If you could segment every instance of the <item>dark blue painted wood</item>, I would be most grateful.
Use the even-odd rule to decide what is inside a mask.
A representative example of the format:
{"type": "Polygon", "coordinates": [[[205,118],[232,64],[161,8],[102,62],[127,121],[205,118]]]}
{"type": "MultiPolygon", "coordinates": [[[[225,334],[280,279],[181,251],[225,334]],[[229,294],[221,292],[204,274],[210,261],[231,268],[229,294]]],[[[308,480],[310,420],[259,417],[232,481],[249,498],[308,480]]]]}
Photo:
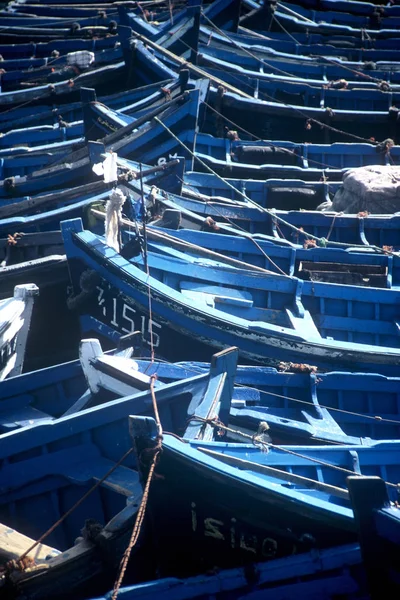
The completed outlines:
{"type": "Polygon", "coordinates": [[[348,477],[348,486],[358,530],[362,556],[364,561],[371,599],[377,600],[380,594],[383,581],[389,594],[398,595],[400,588],[399,554],[400,538],[400,512],[398,506],[390,502],[390,498],[385,481],[375,476],[359,478],[348,477]]]}
{"type": "MultiPolygon", "coordinates": [[[[153,481],[153,493],[149,498],[152,532],[161,561],[160,571],[161,575],[174,569],[182,577],[208,568],[231,566],[298,553],[308,546],[319,548],[356,540],[356,526],[346,486],[346,477],[349,473],[380,474],[389,482],[397,482],[399,444],[382,442],[371,448],[361,446],[309,447],[305,446],[271,447],[266,450],[252,445],[219,442],[207,443],[185,442],[167,434],[163,441],[163,454],[156,471],[161,477],[153,481]],[[176,554],[167,552],[166,541],[170,536],[174,538],[178,549],[176,554]]],[[[138,450],[153,446],[151,420],[131,418],[131,425],[138,450]]],[[[395,498],[395,490],[390,489],[391,498],[395,498]]],[[[147,476],[145,467],[141,476],[147,476]]]]}
{"type": "MultiPolygon", "coordinates": [[[[167,161],[170,156],[182,155],[181,147],[165,131],[161,124],[153,123],[146,123],[146,119],[142,116],[141,127],[137,121],[108,136],[103,141],[106,148],[116,151],[119,155],[132,158],[137,157],[146,164],[158,164],[159,159],[165,156],[167,161]]],[[[38,193],[54,188],[61,188],[80,181],[82,176],[86,176],[86,181],[94,178],[88,156],[87,148],[83,148],[65,157],[63,163],[38,171],[12,182],[3,183],[0,187],[0,196],[15,200],[22,195],[38,193]]],[[[159,116],[163,115],[165,126],[175,128],[176,133],[196,127],[199,103],[203,93],[198,90],[191,90],[182,100],[181,105],[175,106],[167,103],[159,109],[159,116]]],[[[20,162],[25,162],[23,157],[20,162]]]]}
{"type": "MultiPolygon", "coordinates": [[[[230,91],[225,91],[220,98],[217,88],[211,85],[208,101],[221,115],[216,124],[215,112],[208,110],[206,127],[211,131],[223,131],[223,124],[231,127],[233,123],[261,139],[276,139],[289,138],[293,141],[302,142],[329,142],[354,140],[355,135],[358,142],[373,137],[380,140],[386,137],[390,137],[396,140],[398,133],[395,119],[390,118],[389,111],[335,110],[331,113],[324,108],[308,107],[301,106],[298,101],[289,100],[288,102],[242,97],[230,91]],[[306,119],[313,119],[322,124],[306,129],[306,119]],[[323,127],[325,124],[334,128],[323,127]]],[[[131,59],[141,77],[140,84],[146,84],[173,76],[174,71],[179,70],[179,63],[170,58],[166,59],[156,51],[147,50],[141,42],[135,42],[135,51],[131,59]]],[[[242,84],[240,76],[234,85],[240,88],[242,84]]],[[[229,78],[229,73],[224,73],[224,79],[229,78]]]]}
{"type": "MultiPolygon", "coordinates": [[[[213,30],[212,40],[226,46],[231,44],[230,40],[246,47],[252,52],[257,49],[270,52],[269,58],[274,58],[276,52],[287,54],[291,62],[298,57],[314,56],[325,63],[327,67],[334,68],[331,57],[337,61],[338,57],[342,57],[347,60],[362,63],[369,61],[388,63],[398,59],[398,48],[396,48],[396,40],[382,40],[382,42],[392,42],[392,48],[388,49],[384,43],[381,49],[378,41],[371,41],[365,40],[361,48],[359,44],[349,41],[353,38],[346,38],[343,43],[338,35],[333,40],[317,34],[308,35],[296,33],[294,40],[282,32],[266,32],[255,37],[250,30],[241,28],[240,33],[229,32],[229,38],[213,30]],[[328,57],[328,61],[324,61],[322,57],[328,57]],[[375,42],[376,47],[372,47],[375,42]]],[[[211,34],[210,28],[206,24],[201,26],[201,40],[207,42],[211,34]]],[[[359,84],[363,87],[375,87],[374,81],[369,82],[360,78],[359,84]]],[[[344,78],[349,79],[349,72],[344,78]]]]}
{"type": "MultiPolygon", "coordinates": [[[[331,180],[342,180],[344,169],[375,164],[396,164],[400,156],[399,147],[395,146],[389,149],[371,144],[341,143],[331,144],[304,144],[281,141],[235,141],[193,131],[187,131],[181,134],[181,142],[195,147],[195,154],[200,160],[194,160],[195,171],[208,171],[203,162],[223,177],[230,177],[272,179],[283,177],[288,178],[298,178],[316,181],[325,176],[331,180]]],[[[116,130],[126,124],[134,121],[135,117],[110,110],[101,103],[92,102],[85,107],[86,130],[91,132],[92,139],[107,133],[112,129],[116,130]]],[[[186,166],[190,169],[190,160],[186,166]]]]}
{"type": "Polygon", "coordinates": [[[152,291],[152,313],[159,325],[157,349],[162,355],[164,351],[182,352],[182,344],[187,336],[198,341],[198,347],[191,343],[191,349],[200,355],[206,351],[204,344],[222,347],[240,338],[240,349],[243,357],[260,361],[288,360],[313,363],[328,369],[347,368],[394,374],[398,369],[397,291],[390,290],[364,289],[361,297],[356,286],[333,286],[273,275],[266,278],[254,272],[219,266],[211,261],[192,260],[176,251],[168,257],[150,252],[148,258],[152,277],[148,282],[141,268],[141,258],[128,261],[107,246],[101,238],[82,230],[81,221],[63,223],[63,233],[75,294],[80,294],[79,280],[83,270],[92,269],[99,275],[99,285],[89,295],[89,314],[110,327],[120,331],[127,326],[122,314],[124,301],[147,320],[148,308],[148,286],[152,291]],[[235,302],[231,291],[238,288],[251,294],[253,307],[235,302]],[[106,304],[103,313],[99,310],[99,298],[104,298],[106,304]],[[176,343],[171,348],[171,338],[166,338],[166,331],[176,338],[176,343]],[[185,282],[198,285],[196,290],[189,290],[185,282]],[[113,311],[117,311],[117,321],[113,311]]]}
{"type": "MultiPolygon", "coordinates": [[[[361,575],[359,549],[355,544],[337,548],[308,553],[267,562],[256,563],[253,569],[240,568],[223,570],[216,574],[199,575],[185,579],[168,578],[121,588],[119,594],[122,600],[154,600],[162,595],[165,600],[186,600],[200,598],[204,600],[211,600],[223,598],[228,594],[231,599],[242,598],[257,599],[266,594],[266,588],[271,599],[277,600],[282,598],[282,594],[301,595],[317,594],[327,600],[333,600],[338,593],[347,600],[365,593],[361,575]]],[[[110,600],[112,593],[110,592],[103,597],[95,600],[110,600]]]]}
{"type": "MultiPolygon", "coordinates": [[[[82,591],[89,581],[110,583],[114,577],[131,532],[140,497],[140,489],[133,454],[128,455],[120,466],[115,465],[132,446],[127,420],[130,414],[147,414],[152,407],[151,393],[146,391],[126,398],[120,399],[55,420],[41,422],[0,436],[0,458],[2,465],[0,480],[0,517],[1,523],[35,539],[57,520],[114,467],[118,467],[91,493],[90,498],[81,504],[46,538],[46,542],[64,553],[56,559],[44,561],[48,568],[31,580],[29,573],[18,576],[18,592],[54,595],[62,594],[68,580],[68,590],[82,591]],[[88,518],[102,524],[97,530],[102,550],[100,557],[94,538],[85,533],[87,541],[73,549],[75,539],[88,518]]],[[[157,402],[165,429],[184,432],[188,418],[197,410],[213,418],[218,417],[218,409],[226,413],[236,362],[236,352],[224,352],[213,357],[209,373],[197,375],[156,389],[157,402]]],[[[212,439],[214,431],[210,428],[196,434],[196,439],[212,439]]],[[[140,566],[135,564],[134,570],[140,571],[140,566]]]]}
{"type": "MultiPolygon", "coordinates": [[[[398,32],[397,28],[398,24],[397,17],[382,19],[382,29],[372,29],[368,27],[369,23],[368,19],[355,15],[351,15],[344,13],[309,11],[297,5],[292,5],[284,3],[289,9],[295,11],[299,16],[284,10],[284,6],[276,11],[274,15],[277,20],[282,24],[285,29],[291,32],[304,32],[308,31],[328,35],[349,35],[360,39],[362,30],[372,37],[381,39],[398,37],[398,32]]],[[[257,28],[261,30],[266,29],[267,15],[260,11],[257,28]],[[264,24],[262,17],[264,16],[264,24]]],[[[246,6],[251,9],[260,8],[261,4],[253,0],[244,0],[246,6]]],[[[276,24],[273,29],[276,31],[282,31],[276,24]]],[[[241,22],[245,25],[246,21],[245,19],[241,22]]]]}

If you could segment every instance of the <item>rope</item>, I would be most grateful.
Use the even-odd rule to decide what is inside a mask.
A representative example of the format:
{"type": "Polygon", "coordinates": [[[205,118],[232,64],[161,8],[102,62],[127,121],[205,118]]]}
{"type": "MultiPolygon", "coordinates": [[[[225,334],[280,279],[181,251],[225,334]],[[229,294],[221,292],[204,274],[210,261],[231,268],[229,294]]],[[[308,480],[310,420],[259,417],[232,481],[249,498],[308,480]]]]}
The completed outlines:
{"type": "MultiPolygon", "coordinates": [[[[255,139],[255,141],[261,141],[265,142],[271,147],[280,150],[284,150],[288,153],[298,158],[303,158],[293,150],[286,148],[280,146],[271,141],[260,138],[250,132],[231,120],[217,110],[205,101],[203,101],[204,105],[219,116],[232,125],[238,130],[240,130],[247,135],[255,139]]],[[[333,168],[329,164],[318,161],[314,159],[308,158],[308,162],[320,167],[328,169],[333,168]]],[[[364,142],[371,144],[377,144],[377,142],[373,142],[362,138],[364,142]]],[[[264,95],[267,97],[265,94],[261,93],[260,95],[264,95]]],[[[237,77],[238,81],[240,79],[237,77]]],[[[304,146],[304,143],[301,144],[304,146]]]]}
{"type": "Polygon", "coordinates": [[[280,22],[274,13],[272,12],[271,14],[272,18],[284,32],[286,34],[298,45],[299,43],[294,37],[294,36],[290,34],[280,22]]]}
{"type": "MultiPolygon", "coordinates": [[[[308,456],[295,451],[287,447],[280,446],[269,442],[267,442],[256,435],[249,435],[239,430],[235,430],[223,424],[218,420],[214,419],[208,419],[198,416],[193,416],[190,420],[196,420],[207,423],[213,427],[226,431],[233,434],[238,435],[250,440],[255,445],[259,444],[267,448],[277,450],[320,465],[326,467],[332,468],[333,470],[341,472],[347,475],[358,476],[364,476],[349,469],[324,461],[320,459],[308,456]]],[[[398,489],[400,485],[385,481],[385,485],[398,489]]]]}
{"type": "MultiPolygon", "coordinates": [[[[230,257],[189,242],[177,238],[166,233],[162,233],[155,231],[150,226],[149,232],[149,236],[164,241],[180,248],[183,246],[185,251],[189,250],[191,252],[205,256],[210,257],[215,260],[243,269],[243,268],[269,275],[273,274],[270,270],[236,259],[230,257]]],[[[125,218],[120,221],[130,232],[133,225],[138,236],[139,228],[137,222],[133,222],[125,218]]],[[[94,216],[104,219],[104,213],[93,208],[91,211],[94,216]]],[[[264,256],[275,266],[278,271],[281,271],[282,275],[286,277],[288,275],[266,255],[264,256]]],[[[258,247],[258,243],[254,240],[250,240],[258,247]]],[[[261,247],[259,251],[263,252],[261,247]]]]}
{"type": "Polygon", "coordinates": [[[344,69],[349,71],[361,77],[372,80],[372,81],[379,82],[381,81],[381,79],[374,77],[370,75],[354,69],[345,65],[342,64],[344,63],[339,63],[334,60],[334,59],[327,56],[323,56],[324,60],[328,61],[334,64],[339,66],[344,69]]]}
{"type": "MultiPolygon", "coordinates": [[[[231,44],[255,60],[268,67],[274,69],[278,72],[293,78],[296,76],[293,73],[287,72],[277,67],[270,64],[238,43],[230,37],[227,33],[220,29],[203,13],[203,16],[218,33],[228,39],[231,44]]],[[[378,83],[382,80],[355,69],[342,64],[329,57],[322,57],[327,61],[332,63],[356,75],[378,83]]],[[[312,89],[318,89],[317,86],[304,81],[303,84],[312,89]]],[[[321,82],[321,87],[326,87],[326,84],[321,82]]],[[[315,64],[319,65],[318,60],[315,64]]]]}
{"type": "Polygon", "coordinates": [[[279,394],[275,392],[271,392],[257,388],[248,386],[244,384],[238,384],[234,383],[239,387],[255,390],[262,394],[271,396],[282,399],[307,405],[317,409],[318,407],[325,408],[330,411],[332,411],[350,415],[374,421],[378,423],[386,423],[398,425],[400,426],[400,420],[390,419],[384,418],[378,415],[374,416],[338,408],[327,406],[319,403],[319,401],[317,406],[312,402],[284,395],[279,394]]]}
{"type": "MultiPolygon", "coordinates": [[[[315,123],[320,126],[321,129],[327,129],[329,130],[359,141],[363,143],[370,143],[378,144],[379,142],[370,139],[355,135],[322,122],[312,117],[310,117],[303,111],[297,107],[281,100],[280,99],[279,103],[300,114],[309,123],[315,123]]],[[[206,71],[202,71],[202,77],[206,77],[212,81],[217,82],[219,86],[225,87],[229,91],[245,97],[254,100],[254,97],[212,75],[206,71]]],[[[267,100],[276,104],[276,99],[262,90],[259,95],[264,97],[267,100]]],[[[243,83],[239,76],[233,72],[229,72],[229,75],[243,86],[243,83]]],[[[189,70],[200,71],[199,67],[193,68],[193,65],[189,62],[184,62],[183,66],[187,67],[189,70]]],[[[171,55],[176,60],[181,61],[184,60],[175,55],[171,55]]],[[[191,49],[189,45],[181,39],[180,42],[191,49]]],[[[164,50],[160,45],[158,49],[164,50]]],[[[312,87],[309,83],[304,85],[312,87]]],[[[330,110],[327,106],[325,110],[326,111],[330,110]]],[[[205,102],[203,103],[207,105],[209,105],[205,102]]]]}
{"type": "MultiPolygon", "coordinates": [[[[266,60],[259,57],[244,47],[234,40],[225,32],[216,26],[211,19],[210,20],[202,10],[202,15],[205,20],[221,35],[228,39],[230,43],[244,53],[247,54],[256,61],[278,72],[291,78],[297,77],[294,74],[283,70],[273,65],[269,64],[266,60]]],[[[315,89],[316,86],[314,86],[306,82],[304,82],[306,86],[315,89]]]]}
{"type": "MultiPolygon", "coordinates": [[[[232,86],[226,82],[215,76],[211,75],[202,69],[194,65],[189,61],[187,61],[181,57],[166,49],[151,40],[145,36],[136,32],[132,32],[133,36],[134,37],[140,40],[147,45],[157,50],[162,54],[179,64],[184,68],[187,68],[203,78],[207,78],[217,84],[223,86],[232,92],[248,99],[253,99],[252,97],[241,90],[232,86]]],[[[191,47],[186,44],[189,48],[191,47]]],[[[180,39],[181,43],[182,39],[180,39]]]]}
{"type": "MultiPolygon", "coordinates": [[[[217,77],[210,74],[189,62],[181,58],[140,34],[133,32],[134,37],[139,39],[143,42],[154,48],[178,63],[201,76],[209,79],[215,83],[222,86],[230,91],[239,95],[253,100],[254,98],[217,77]]],[[[298,108],[284,102],[280,103],[298,113],[308,121],[308,123],[316,123],[321,127],[340,134],[365,143],[371,143],[370,139],[364,138],[344,131],[322,122],[312,117],[308,117],[308,115],[298,108]]],[[[263,95],[271,101],[275,102],[274,98],[263,92],[263,95]]],[[[181,41],[189,48],[191,47],[182,40],[181,41]]]]}
{"type": "Polygon", "coordinates": [[[154,454],[152,460],[149,470],[143,494],[142,500],[139,507],[135,523],[129,543],[125,551],[119,567],[119,573],[114,585],[111,600],[116,600],[124,577],[129,559],[133,548],[137,542],[142,528],[147,506],[150,486],[159,455],[162,449],[162,429],[154,388],[154,382],[157,376],[152,374],[150,384],[150,389],[154,414],[158,433],[156,440],[156,444],[152,450],[154,454]]]}
{"type": "MultiPolygon", "coordinates": [[[[153,363],[155,357],[154,344],[153,322],[152,317],[152,304],[151,293],[150,274],[149,267],[147,259],[147,254],[148,250],[147,243],[146,227],[145,218],[145,210],[143,210],[144,249],[144,258],[147,278],[148,298],[149,324],[150,341],[151,363],[153,363]]],[[[144,209],[144,197],[143,182],[143,178],[141,178],[141,190],[143,205],[144,209]]],[[[140,162],[140,166],[142,169],[142,165],[140,162]]]]}
{"type": "MultiPolygon", "coordinates": [[[[255,207],[259,211],[270,215],[279,222],[283,223],[284,225],[302,235],[306,235],[311,239],[313,239],[322,244],[325,244],[325,238],[321,238],[312,234],[308,233],[292,224],[288,222],[271,210],[261,206],[251,199],[243,192],[234,187],[231,183],[224,179],[199,157],[183,142],[157,117],[153,119],[159,124],[194,158],[207,170],[216,176],[222,182],[249,203],[255,207]]],[[[348,247],[349,244],[342,242],[330,242],[331,246],[348,247]]],[[[372,245],[368,247],[380,253],[384,253],[383,249],[372,245]]],[[[351,246],[357,248],[365,248],[365,246],[360,244],[358,245],[355,244],[351,246]]],[[[263,252],[264,256],[268,258],[266,254],[263,252]]]]}
{"type": "MultiPolygon", "coordinates": [[[[362,142],[363,143],[376,144],[380,143],[367,138],[364,138],[329,125],[309,116],[297,107],[283,101],[278,101],[283,105],[302,115],[306,119],[307,123],[316,123],[323,129],[327,129],[334,132],[362,142]]],[[[230,91],[254,100],[254,97],[219,79],[205,71],[202,71],[202,76],[207,78],[230,91]]],[[[238,126],[223,115],[211,107],[208,103],[204,101],[204,104],[213,110],[222,117],[243,131],[247,133],[256,139],[261,139],[238,126]]],[[[268,94],[264,90],[258,94],[276,105],[276,99],[268,94]]],[[[230,76],[237,81],[242,87],[243,83],[239,76],[233,72],[229,72],[230,76]]],[[[197,66],[194,70],[193,65],[189,62],[184,62],[183,66],[184,66],[195,71],[200,70],[197,66]]],[[[315,161],[310,158],[310,162],[329,168],[329,165],[315,161]]],[[[191,47],[182,39],[179,41],[191,50],[191,47]]],[[[173,54],[172,57],[179,61],[184,60],[173,54]]],[[[157,49],[164,50],[160,45],[157,49]]],[[[279,148],[278,146],[274,146],[271,142],[271,146],[279,148]]],[[[312,87],[309,83],[305,85],[312,87]]]]}
{"type": "Polygon", "coordinates": [[[86,500],[88,496],[98,488],[112,473],[115,469],[119,467],[126,458],[133,452],[133,448],[130,448],[114,466],[98,481],[59,519],[44,533],[40,537],[40,538],[31,545],[19,558],[17,562],[23,561],[32,550],[40,544],[79,506],[86,500]]]}
{"type": "MultiPolygon", "coordinates": [[[[246,239],[249,239],[259,250],[262,255],[274,266],[277,271],[286,276],[287,274],[272,258],[262,249],[255,238],[251,235],[242,227],[223,214],[223,212],[219,210],[218,206],[213,205],[214,210],[223,218],[229,223],[236,229],[238,230],[238,236],[242,231],[245,235],[246,239]]],[[[197,193],[193,195],[197,195],[207,205],[211,203],[211,200],[208,199],[203,195],[197,193]]],[[[178,179],[186,186],[191,187],[195,189],[193,185],[189,184],[182,179],[178,175],[178,179]]],[[[254,268],[254,265],[248,265],[252,268],[254,268]]]]}
{"type": "MultiPolygon", "coordinates": [[[[205,163],[200,158],[190,151],[190,149],[178,138],[173,133],[169,128],[156,117],[155,116],[155,120],[165,128],[171,136],[183,146],[185,150],[191,154],[195,158],[207,169],[213,174],[223,181],[224,181],[214,170],[205,163]]],[[[270,212],[266,209],[265,209],[249,198],[242,192],[238,190],[231,184],[227,181],[224,182],[236,192],[243,196],[243,198],[253,205],[262,212],[270,212]]],[[[272,263],[282,274],[286,275],[282,269],[272,261],[257,242],[251,237],[252,240],[263,255],[266,259],[272,263]]]]}
{"type": "Polygon", "coordinates": [[[333,230],[337,215],[337,213],[335,213],[334,217],[333,217],[331,225],[327,235],[326,236],[326,240],[329,241],[330,236],[333,230]]]}
{"type": "MultiPolygon", "coordinates": [[[[338,408],[332,407],[322,404],[318,400],[318,405],[316,405],[310,401],[303,400],[289,396],[280,394],[244,384],[238,383],[235,380],[235,387],[254,390],[259,392],[261,394],[267,395],[286,400],[310,406],[316,409],[320,407],[328,410],[362,418],[375,421],[378,423],[386,423],[400,425],[400,421],[398,420],[385,418],[378,415],[374,416],[366,415],[365,414],[338,408]]],[[[198,373],[202,373],[203,369],[191,363],[190,369],[198,373]]],[[[159,364],[167,363],[169,361],[158,359],[159,364]]]]}

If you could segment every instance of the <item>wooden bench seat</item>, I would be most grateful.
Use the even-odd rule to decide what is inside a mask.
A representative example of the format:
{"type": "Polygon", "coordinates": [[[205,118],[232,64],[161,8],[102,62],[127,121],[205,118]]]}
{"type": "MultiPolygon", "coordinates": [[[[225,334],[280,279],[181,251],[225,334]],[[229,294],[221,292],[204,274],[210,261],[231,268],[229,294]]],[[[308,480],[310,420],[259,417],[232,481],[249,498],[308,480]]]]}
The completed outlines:
{"type": "Polygon", "coordinates": [[[204,302],[210,306],[221,304],[227,304],[249,308],[253,308],[253,301],[251,292],[239,290],[235,288],[230,288],[210,285],[206,285],[200,282],[182,281],[180,284],[181,293],[186,297],[194,300],[204,302]]]}
{"type": "Polygon", "coordinates": [[[28,426],[38,422],[38,421],[52,419],[52,417],[46,413],[34,408],[30,406],[25,406],[9,411],[0,414],[0,433],[6,433],[22,427],[28,426]]]}

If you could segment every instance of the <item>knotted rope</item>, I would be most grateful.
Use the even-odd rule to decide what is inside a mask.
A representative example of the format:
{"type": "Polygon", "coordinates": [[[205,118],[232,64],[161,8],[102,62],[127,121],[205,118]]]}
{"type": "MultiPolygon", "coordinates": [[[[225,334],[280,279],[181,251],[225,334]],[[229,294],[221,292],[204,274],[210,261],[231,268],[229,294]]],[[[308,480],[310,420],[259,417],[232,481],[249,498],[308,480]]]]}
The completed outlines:
{"type": "Polygon", "coordinates": [[[156,398],[154,390],[154,382],[157,377],[155,374],[151,376],[150,388],[152,399],[153,409],[158,432],[155,445],[151,450],[152,458],[143,494],[142,500],[139,507],[135,523],[129,543],[125,551],[119,567],[119,573],[115,582],[111,600],[116,600],[123,580],[128,562],[133,548],[137,542],[140,534],[144,519],[148,501],[150,486],[159,455],[162,449],[162,428],[158,410],[156,398]]]}

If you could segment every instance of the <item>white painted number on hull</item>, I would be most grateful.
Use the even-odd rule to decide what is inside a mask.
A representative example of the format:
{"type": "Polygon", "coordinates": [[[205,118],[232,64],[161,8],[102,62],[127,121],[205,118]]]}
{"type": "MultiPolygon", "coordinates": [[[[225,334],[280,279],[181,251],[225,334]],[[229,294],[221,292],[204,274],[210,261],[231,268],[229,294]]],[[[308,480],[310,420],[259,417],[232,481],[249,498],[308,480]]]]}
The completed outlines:
{"type": "Polygon", "coordinates": [[[148,317],[147,315],[138,315],[136,310],[124,302],[119,298],[113,296],[106,300],[104,293],[104,289],[98,286],[98,304],[102,309],[103,316],[110,325],[124,333],[129,334],[139,329],[141,330],[143,340],[146,344],[151,345],[155,348],[159,347],[160,343],[160,335],[161,325],[148,317]]]}
{"type": "Polygon", "coordinates": [[[173,155],[169,154],[168,159],[165,157],[160,157],[157,161],[157,165],[159,166],[163,165],[167,163],[167,160],[172,160],[177,158],[179,154],[175,153],[173,155]]]}

